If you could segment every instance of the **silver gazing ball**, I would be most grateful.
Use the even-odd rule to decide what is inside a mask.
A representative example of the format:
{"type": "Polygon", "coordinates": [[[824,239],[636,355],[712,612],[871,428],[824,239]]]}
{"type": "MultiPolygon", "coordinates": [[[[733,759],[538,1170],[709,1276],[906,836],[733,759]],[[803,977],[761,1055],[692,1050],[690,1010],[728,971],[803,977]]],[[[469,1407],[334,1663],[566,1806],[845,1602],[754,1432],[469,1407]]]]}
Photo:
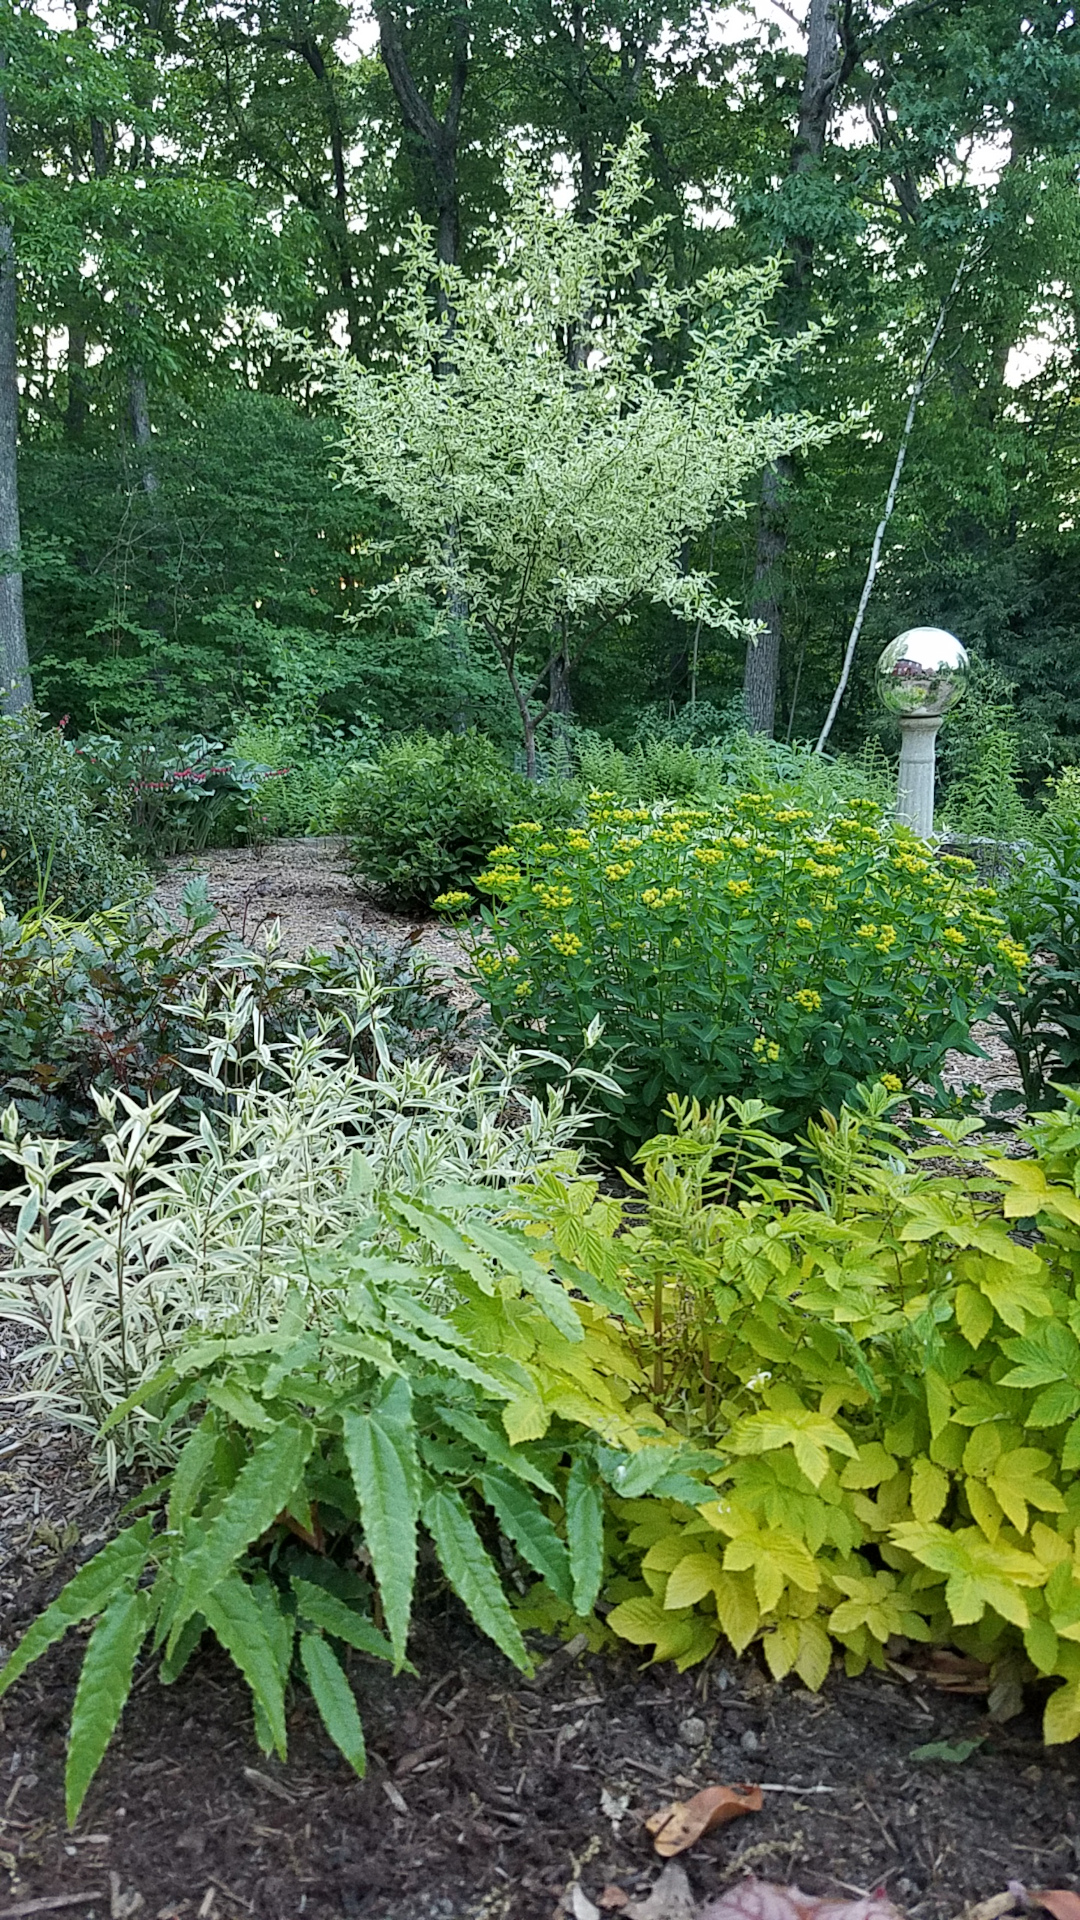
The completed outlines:
{"type": "Polygon", "coordinates": [[[969,674],[969,656],[960,641],[944,630],[930,627],[916,627],[899,635],[882,652],[876,670],[878,691],[884,707],[901,716],[933,718],[943,715],[957,702],[964,690],[969,674]]]}

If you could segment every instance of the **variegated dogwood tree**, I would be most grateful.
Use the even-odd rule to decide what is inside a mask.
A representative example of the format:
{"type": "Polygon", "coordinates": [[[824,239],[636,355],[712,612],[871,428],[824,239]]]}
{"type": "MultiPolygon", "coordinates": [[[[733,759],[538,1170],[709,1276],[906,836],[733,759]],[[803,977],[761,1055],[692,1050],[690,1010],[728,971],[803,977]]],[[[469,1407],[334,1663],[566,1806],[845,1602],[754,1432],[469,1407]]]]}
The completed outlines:
{"type": "Polygon", "coordinates": [[[389,500],[409,531],[411,559],[372,597],[427,595],[492,648],[508,678],[521,722],[527,771],[536,774],[536,726],[553,705],[553,688],[603,630],[650,600],[711,627],[749,634],[746,618],[717,596],[708,575],[684,566],[685,543],[720,517],[743,511],[745,490],[769,461],[834,431],[807,415],[768,409],[766,390],[784,361],[812,346],[810,335],[785,340],[770,332],[765,314],[777,284],[776,266],[711,271],[688,289],[674,289],[652,263],[662,222],[641,217],[648,188],[640,130],[616,154],[593,218],[586,225],[552,205],[523,161],[512,160],[509,209],[478,274],[439,262],[432,236],[417,222],[405,233],[397,318],[401,346],[392,364],[368,367],[337,351],[315,357],[344,423],[342,477],[389,500]]]}

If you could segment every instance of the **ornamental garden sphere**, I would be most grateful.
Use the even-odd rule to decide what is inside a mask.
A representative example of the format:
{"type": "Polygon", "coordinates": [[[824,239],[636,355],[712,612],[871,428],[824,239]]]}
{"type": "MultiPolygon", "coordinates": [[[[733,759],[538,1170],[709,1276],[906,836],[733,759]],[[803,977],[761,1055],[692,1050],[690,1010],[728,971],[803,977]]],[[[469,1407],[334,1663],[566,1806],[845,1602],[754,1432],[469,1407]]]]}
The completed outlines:
{"type": "Polygon", "coordinates": [[[896,815],[924,838],[933,833],[936,738],[942,719],[962,695],[969,675],[969,657],[961,642],[942,628],[919,627],[904,631],[884,649],[876,668],[878,694],[885,708],[899,717],[902,737],[896,815]]]}

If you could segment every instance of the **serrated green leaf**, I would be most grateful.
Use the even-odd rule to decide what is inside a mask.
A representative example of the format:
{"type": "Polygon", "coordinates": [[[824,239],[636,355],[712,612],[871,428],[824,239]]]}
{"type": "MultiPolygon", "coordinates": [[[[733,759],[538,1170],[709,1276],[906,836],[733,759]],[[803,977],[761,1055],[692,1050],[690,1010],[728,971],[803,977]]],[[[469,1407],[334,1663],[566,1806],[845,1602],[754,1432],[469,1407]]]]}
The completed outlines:
{"type": "Polygon", "coordinates": [[[423,1503],[423,1519],[448,1580],[476,1623],[521,1671],[532,1673],[534,1667],[512,1614],[496,1570],[459,1494],[449,1489],[431,1485],[423,1503]]]}
{"type": "Polygon", "coordinates": [[[205,1612],[205,1601],[251,1543],[259,1538],[273,1523],[299,1484],[314,1442],[314,1431],[308,1422],[292,1419],[281,1422],[275,1431],[254,1447],[199,1543],[186,1558],[183,1583],[170,1636],[170,1652],[186,1619],[196,1608],[205,1612]]]}
{"type": "Polygon", "coordinates": [[[573,1586],[573,1603],[576,1613],[583,1616],[591,1613],[599,1593],[604,1568],[604,1507],[601,1487],[588,1460],[581,1453],[575,1457],[568,1476],[565,1500],[566,1529],[573,1586]]]}
{"type": "Polygon", "coordinates": [[[167,1514],[167,1526],[174,1531],[193,1513],[200,1491],[212,1464],[220,1432],[220,1424],[215,1410],[210,1408],[185,1443],[175,1466],[167,1514]]]}
{"type": "Polygon", "coordinates": [[[403,1376],[384,1387],[367,1414],[348,1412],[342,1417],[345,1451],[359,1503],[366,1544],[369,1549],[396,1664],[399,1669],[405,1659],[415,1576],[420,1485],[410,1383],[403,1376]]]}
{"type": "Polygon", "coordinates": [[[231,1570],[202,1598],[201,1609],[208,1625],[243,1676],[262,1711],[275,1749],[283,1760],[286,1755],[287,1742],[284,1708],[285,1673],[267,1630],[262,1611],[249,1586],[237,1572],[231,1570]]]}
{"type": "Polygon", "coordinates": [[[290,1580],[301,1619],[310,1626],[318,1628],[358,1650],[394,1665],[395,1653],[387,1637],[376,1628],[374,1623],[337,1596],[311,1582],[294,1575],[290,1580]]]}
{"type": "Polygon", "coordinates": [[[521,1447],[515,1447],[495,1428],[469,1409],[440,1402],[438,1408],[439,1416],[460,1435],[469,1440],[485,1457],[551,1496],[557,1493],[554,1484],[531,1460],[521,1447]]]}
{"type": "Polygon", "coordinates": [[[21,1674],[72,1627],[102,1612],[117,1592],[134,1587],[151,1552],[152,1518],[146,1517],[114,1538],[77,1572],[47,1609],[31,1625],[16,1646],[0,1674],[1,1697],[21,1674]]]}
{"type": "Polygon", "coordinates": [[[320,1634],[302,1633],[300,1640],[300,1656],[312,1695],[327,1733],[357,1775],[363,1779],[366,1771],[366,1752],[362,1725],[353,1692],[346,1675],[332,1650],[320,1634]]]}
{"type": "Polygon", "coordinates": [[[73,1828],[85,1795],[118,1723],[131,1688],[135,1661],[150,1624],[153,1608],[152,1596],[147,1590],[133,1591],[129,1588],[113,1594],[92,1633],[86,1648],[72,1710],[65,1775],[65,1800],[68,1825],[73,1828]]]}
{"type": "Polygon", "coordinates": [[[515,1545],[525,1560],[568,1605],[573,1602],[573,1586],[567,1549],[551,1522],[536,1501],[518,1482],[495,1470],[482,1474],[481,1483],[484,1496],[494,1512],[503,1532],[515,1545]]]}

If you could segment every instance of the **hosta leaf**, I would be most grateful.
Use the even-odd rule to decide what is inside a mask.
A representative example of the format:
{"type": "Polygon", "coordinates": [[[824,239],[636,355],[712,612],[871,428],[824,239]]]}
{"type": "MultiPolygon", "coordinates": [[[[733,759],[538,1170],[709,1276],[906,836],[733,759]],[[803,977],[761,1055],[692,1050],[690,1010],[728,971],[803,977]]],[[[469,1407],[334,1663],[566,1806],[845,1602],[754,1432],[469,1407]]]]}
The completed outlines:
{"type": "Polygon", "coordinates": [[[385,1635],[378,1630],[372,1622],[341,1599],[324,1588],[294,1575],[291,1580],[300,1616],[305,1623],[318,1628],[358,1650],[378,1659],[394,1664],[394,1650],[385,1635]]]}
{"type": "Polygon", "coordinates": [[[148,1516],[114,1538],[77,1572],[47,1609],[36,1619],[16,1646],[0,1674],[0,1697],[21,1674],[71,1627],[102,1612],[114,1595],[123,1590],[133,1588],[149,1556],[153,1521],[148,1516]]]}
{"type": "Polygon", "coordinates": [[[183,1623],[196,1608],[205,1612],[205,1598],[223,1580],[241,1554],[270,1527],[287,1503],[300,1481],[314,1442],[314,1431],[308,1422],[289,1418],[255,1446],[200,1541],[186,1559],[182,1594],[178,1603],[169,1644],[171,1651],[183,1623]]]}
{"type": "Polygon", "coordinates": [[[477,1624],[520,1670],[530,1674],[534,1667],[512,1614],[495,1568],[459,1494],[449,1489],[432,1485],[423,1503],[423,1518],[449,1582],[477,1624]]]}
{"type": "Polygon", "coordinates": [[[332,1650],[320,1634],[303,1633],[300,1640],[300,1657],[310,1689],[327,1733],[357,1775],[363,1778],[366,1771],[366,1753],[363,1731],[353,1692],[346,1675],[332,1650]]]}
{"type": "Polygon", "coordinates": [[[366,1543],[370,1552],[396,1665],[404,1664],[415,1577],[420,1486],[410,1383],[402,1376],[384,1388],[367,1413],[348,1412],[342,1417],[345,1450],[358,1498],[366,1543]]]}
{"type": "Polygon", "coordinates": [[[573,1602],[576,1614],[584,1615],[591,1613],[599,1593],[604,1563],[603,1498],[600,1486],[589,1461],[581,1454],[575,1457],[568,1477],[565,1500],[566,1528],[573,1583],[573,1602]]]}
{"type": "Polygon", "coordinates": [[[551,1522],[533,1497],[517,1482],[507,1475],[491,1471],[482,1475],[481,1484],[484,1496],[494,1512],[503,1532],[514,1544],[527,1562],[567,1604],[572,1604],[573,1592],[570,1564],[567,1549],[551,1522]]]}
{"type": "Polygon", "coordinates": [[[287,1742],[284,1707],[284,1685],[287,1669],[283,1672],[275,1649],[268,1634],[261,1607],[248,1585],[238,1573],[232,1571],[217,1583],[213,1591],[202,1597],[201,1610],[208,1624],[243,1676],[263,1713],[275,1749],[281,1758],[285,1759],[287,1742]]]}
{"type": "Polygon", "coordinates": [[[95,1627],[86,1648],[72,1710],[65,1777],[65,1796],[68,1825],[73,1827],[88,1788],[108,1746],[130,1692],[135,1661],[151,1621],[153,1606],[151,1593],[127,1589],[114,1593],[95,1627]]]}

